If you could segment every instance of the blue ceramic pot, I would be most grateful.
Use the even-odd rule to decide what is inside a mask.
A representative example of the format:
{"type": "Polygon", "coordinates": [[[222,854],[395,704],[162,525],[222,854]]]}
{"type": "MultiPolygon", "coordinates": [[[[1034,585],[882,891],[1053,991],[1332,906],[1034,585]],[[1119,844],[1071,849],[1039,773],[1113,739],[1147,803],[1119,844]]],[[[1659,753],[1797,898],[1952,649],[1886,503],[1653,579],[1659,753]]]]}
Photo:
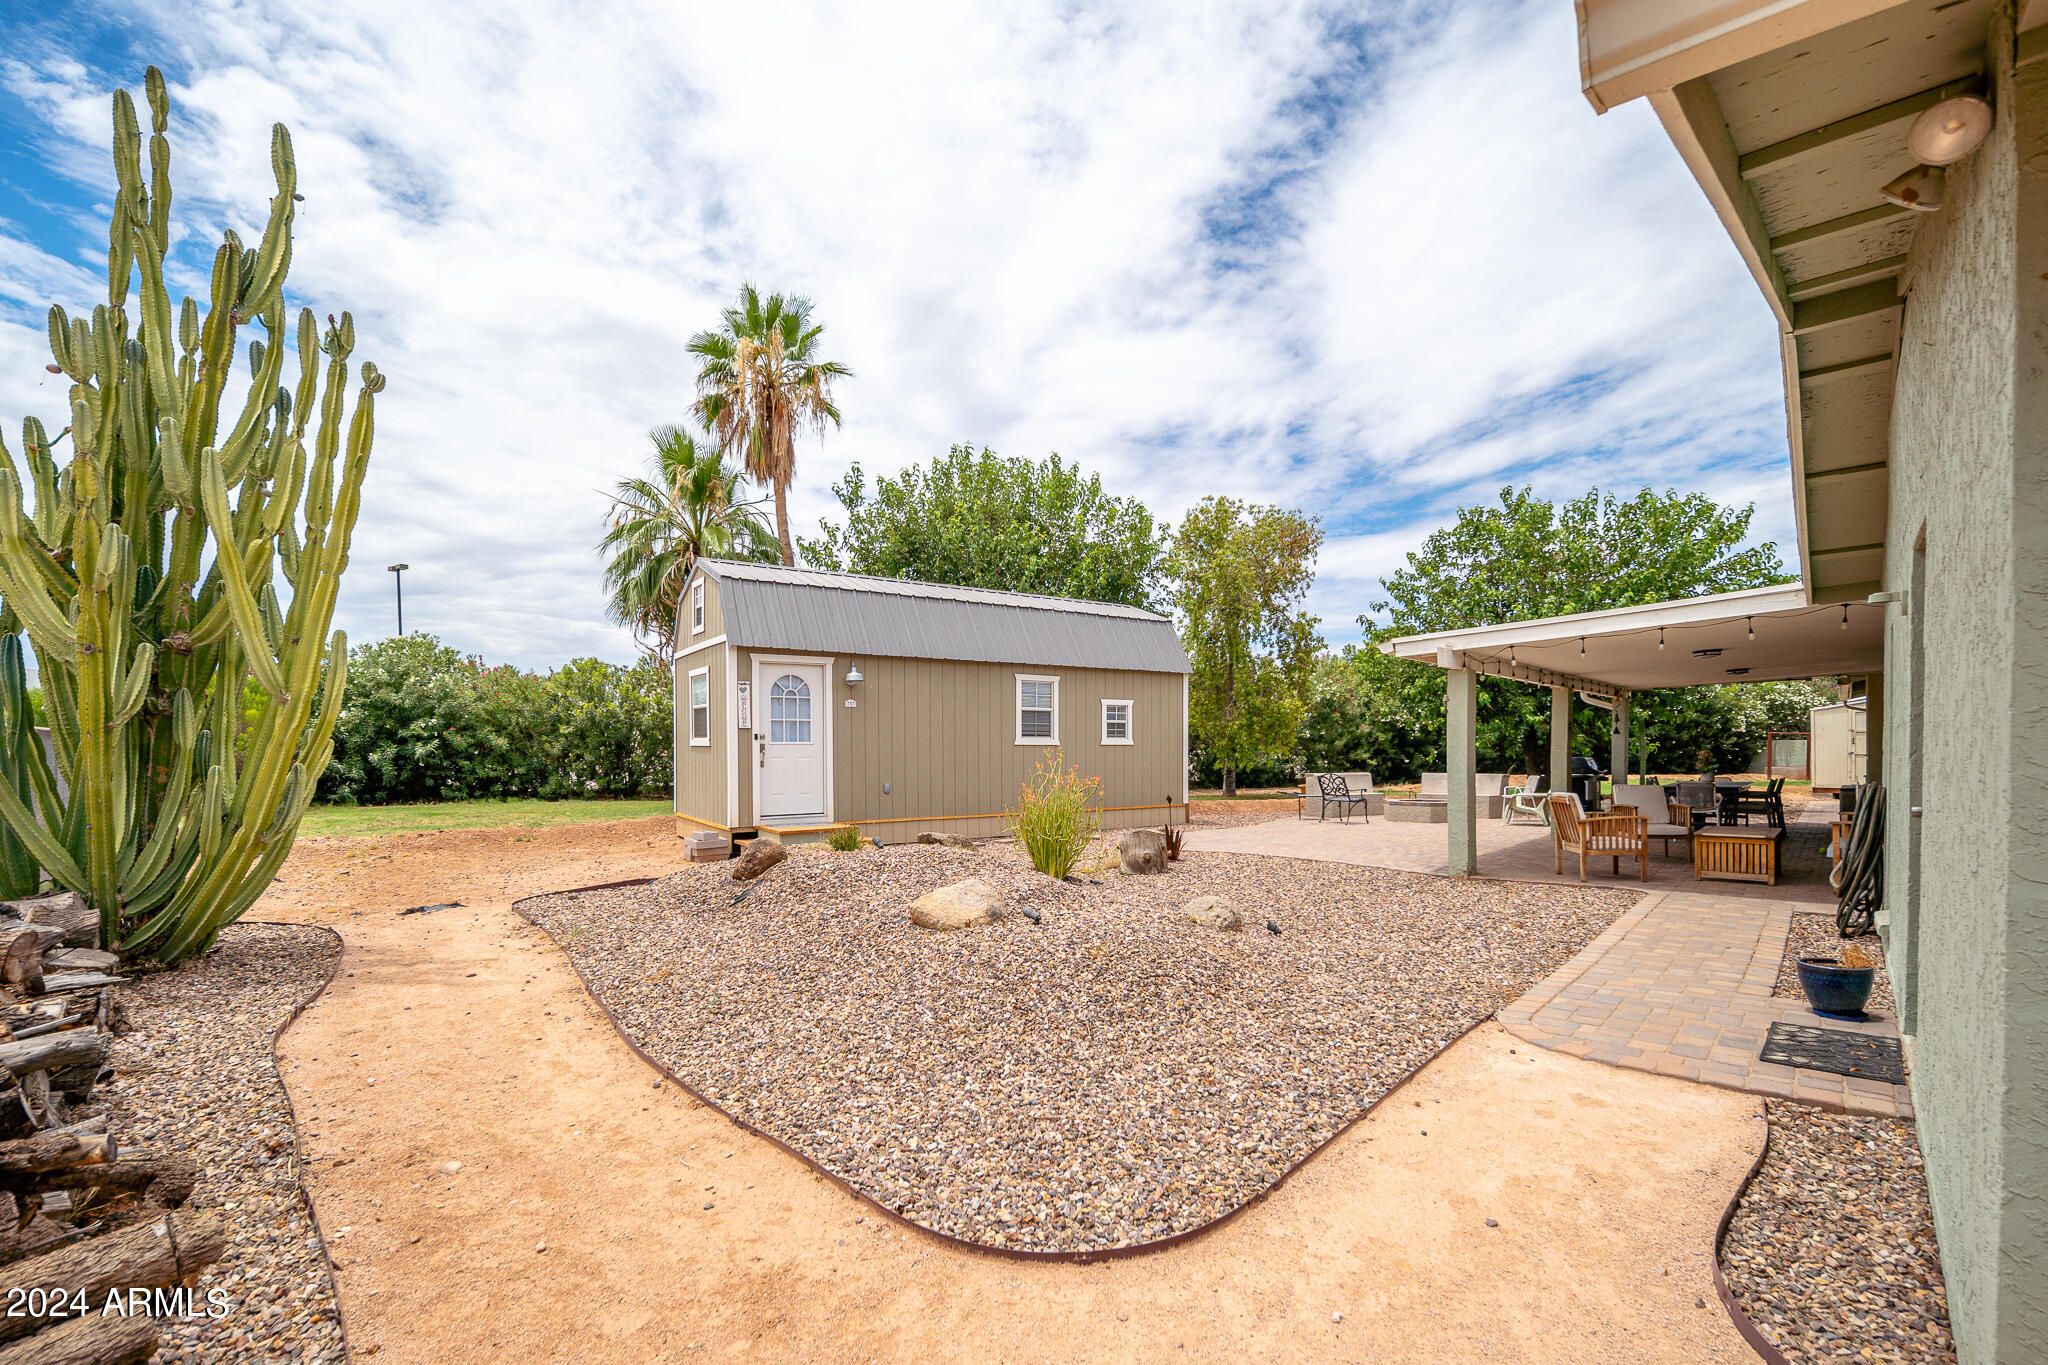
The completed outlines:
{"type": "Polygon", "coordinates": [[[1812,1008],[1821,1013],[1855,1015],[1863,1013],[1874,987],[1875,967],[1854,968],[1841,965],[1835,960],[1801,958],[1797,964],[1800,982],[1812,1008]]]}

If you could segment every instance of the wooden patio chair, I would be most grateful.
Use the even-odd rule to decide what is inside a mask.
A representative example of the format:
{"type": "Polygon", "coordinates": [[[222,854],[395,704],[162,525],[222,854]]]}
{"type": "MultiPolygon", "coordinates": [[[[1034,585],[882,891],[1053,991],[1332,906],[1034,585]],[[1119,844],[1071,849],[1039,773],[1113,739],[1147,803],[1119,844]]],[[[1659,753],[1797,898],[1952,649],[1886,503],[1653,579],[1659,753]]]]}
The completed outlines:
{"type": "Polygon", "coordinates": [[[1633,810],[1644,816],[1648,823],[1647,837],[1660,839],[1663,856],[1670,856],[1670,841],[1683,838],[1690,858],[1693,826],[1690,810],[1684,803],[1670,803],[1661,784],[1616,784],[1612,790],[1615,810],[1633,810]]]}
{"type": "Polygon", "coordinates": [[[1639,812],[1627,809],[1592,815],[1584,814],[1575,800],[1568,795],[1552,795],[1548,806],[1553,828],[1556,872],[1562,874],[1564,853],[1571,851],[1578,853],[1580,880],[1587,881],[1587,859],[1606,855],[1613,860],[1613,875],[1619,877],[1619,862],[1624,856],[1638,859],[1640,880],[1648,881],[1648,819],[1639,812]]]}

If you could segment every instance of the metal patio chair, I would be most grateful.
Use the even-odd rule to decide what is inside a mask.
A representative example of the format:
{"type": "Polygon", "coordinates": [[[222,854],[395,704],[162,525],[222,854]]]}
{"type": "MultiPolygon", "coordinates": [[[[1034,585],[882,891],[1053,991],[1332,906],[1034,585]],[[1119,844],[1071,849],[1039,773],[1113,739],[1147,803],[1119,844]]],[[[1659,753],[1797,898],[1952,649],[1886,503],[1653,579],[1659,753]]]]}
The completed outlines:
{"type": "Polygon", "coordinates": [[[1343,775],[1326,773],[1317,775],[1321,801],[1320,823],[1334,802],[1339,812],[1340,822],[1347,823],[1350,810],[1356,807],[1369,823],[1369,795],[1365,793],[1354,793],[1350,791],[1347,780],[1343,775]]]}

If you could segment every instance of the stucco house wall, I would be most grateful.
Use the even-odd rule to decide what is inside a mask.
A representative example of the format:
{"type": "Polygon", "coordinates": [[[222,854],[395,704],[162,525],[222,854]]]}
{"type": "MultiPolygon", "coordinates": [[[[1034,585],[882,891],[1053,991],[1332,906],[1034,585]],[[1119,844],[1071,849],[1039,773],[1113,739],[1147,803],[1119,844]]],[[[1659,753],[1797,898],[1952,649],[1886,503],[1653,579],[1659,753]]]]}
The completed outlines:
{"type": "Polygon", "coordinates": [[[1946,206],[1919,223],[1904,284],[1907,298],[1895,385],[1885,588],[1908,595],[1887,623],[1883,773],[1890,798],[1886,948],[1913,1059],[1918,1120],[1961,1360],[2017,1360],[2022,1343],[2048,1343],[2048,821],[2048,432],[2048,60],[2016,70],[2010,17],[1991,36],[1996,128],[1979,153],[1948,171],[1946,206]]]}

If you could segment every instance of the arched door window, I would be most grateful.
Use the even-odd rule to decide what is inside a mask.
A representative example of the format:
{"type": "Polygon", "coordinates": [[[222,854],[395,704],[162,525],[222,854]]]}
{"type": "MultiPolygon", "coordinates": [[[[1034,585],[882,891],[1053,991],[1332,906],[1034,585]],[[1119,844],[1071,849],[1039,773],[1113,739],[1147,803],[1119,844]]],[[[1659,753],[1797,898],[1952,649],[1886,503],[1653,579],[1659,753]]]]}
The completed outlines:
{"type": "Polygon", "coordinates": [[[793,674],[785,674],[775,680],[770,691],[770,741],[774,743],[810,743],[812,739],[812,697],[807,681],[793,674]]]}

